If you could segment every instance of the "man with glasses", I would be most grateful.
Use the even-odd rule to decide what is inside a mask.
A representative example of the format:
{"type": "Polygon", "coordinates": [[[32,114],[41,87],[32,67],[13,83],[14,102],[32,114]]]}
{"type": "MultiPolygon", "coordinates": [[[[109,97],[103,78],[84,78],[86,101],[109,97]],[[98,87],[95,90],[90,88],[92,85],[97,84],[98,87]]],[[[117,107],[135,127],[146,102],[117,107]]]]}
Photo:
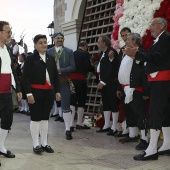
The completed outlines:
{"type": "Polygon", "coordinates": [[[147,52],[142,52],[137,49],[133,48],[129,48],[127,47],[124,51],[125,54],[132,57],[135,60],[146,62],[146,73],[148,78],[150,94],[150,117],[149,121],[150,133],[150,142],[148,148],[144,151],[138,155],[134,156],[134,159],[139,161],[142,160],[157,160],[159,155],[170,154],[170,97],[170,49],[170,33],[166,32],[167,26],[167,21],[163,18],[154,18],[150,26],[150,30],[151,34],[155,39],[153,44],[147,52]],[[159,135],[161,130],[162,130],[164,139],[163,144],[158,150],[157,145],[159,135]]]}
{"type": "Polygon", "coordinates": [[[73,51],[70,49],[66,47],[65,48],[63,44],[64,42],[64,35],[60,32],[58,32],[53,35],[55,46],[47,50],[47,53],[55,58],[57,67],[59,74],[60,85],[61,99],[61,107],[63,114],[63,118],[65,123],[66,131],[65,135],[67,140],[71,140],[72,138],[72,134],[70,128],[71,117],[70,102],[70,89],[68,79],[69,74],[75,70],[75,65],[73,51]]]}
{"type": "Polygon", "coordinates": [[[19,83],[16,72],[14,68],[13,60],[13,56],[9,48],[5,43],[6,43],[10,40],[12,32],[9,23],[5,21],[0,21],[0,111],[1,119],[0,138],[0,155],[2,155],[8,158],[14,158],[15,156],[11,151],[7,150],[4,145],[8,132],[11,128],[12,123],[13,119],[13,106],[12,101],[11,86],[13,86],[16,90],[18,98],[18,100],[21,100],[22,96],[19,83]]]}

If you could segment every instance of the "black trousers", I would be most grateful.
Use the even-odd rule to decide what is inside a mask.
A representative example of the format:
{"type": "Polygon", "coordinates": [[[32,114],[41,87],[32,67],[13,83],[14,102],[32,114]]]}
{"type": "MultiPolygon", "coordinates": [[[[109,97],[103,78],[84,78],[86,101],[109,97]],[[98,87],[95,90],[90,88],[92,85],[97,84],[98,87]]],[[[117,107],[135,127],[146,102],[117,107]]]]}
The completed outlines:
{"type": "Polygon", "coordinates": [[[55,95],[54,90],[49,90],[33,89],[32,87],[32,93],[34,97],[35,101],[35,103],[33,104],[29,104],[30,113],[31,117],[31,120],[34,121],[49,120],[49,116],[51,109],[52,109],[55,97],[55,95]]]}
{"type": "Polygon", "coordinates": [[[85,107],[85,105],[87,97],[87,85],[86,80],[72,80],[73,83],[75,88],[75,94],[73,94],[71,95],[70,104],[74,106],[81,107],[85,107]]]}
{"type": "Polygon", "coordinates": [[[1,124],[1,128],[6,130],[10,130],[13,120],[13,109],[12,98],[12,94],[10,93],[8,94],[0,94],[0,108],[1,124]]]}
{"type": "Polygon", "coordinates": [[[126,121],[127,127],[137,127],[141,130],[147,129],[148,128],[147,119],[146,120],[147,114],[145,102],[143,99],[143,95],[142,92],[141,92],[134,90],[133,95],[133,99],[130,103],[126,104],[124,102],[125,97],[125,93],[123,91],[123,98],[122,96],[124,110],[126,121]]]}
{"type": "Polygon", "coordinates": [[[115,81],[111,83],[109,83],[104,86],[103,87],[101,91],[102,99],[103,107],[103,111],[119,112],[118,111],[118,104],[119,102],[116,94],[117,88],[117,84],[115,81]]]}
{"type": "Polygon", "coordinates": [[[162,127],[169,127],[170,125],[170,88],[170,81],[161,81],[159,82],[151,82],[149,83],[150,93],[150,112],[149,123],[149,127],[152,129],[157,129],[161,130],[162,127]]]}

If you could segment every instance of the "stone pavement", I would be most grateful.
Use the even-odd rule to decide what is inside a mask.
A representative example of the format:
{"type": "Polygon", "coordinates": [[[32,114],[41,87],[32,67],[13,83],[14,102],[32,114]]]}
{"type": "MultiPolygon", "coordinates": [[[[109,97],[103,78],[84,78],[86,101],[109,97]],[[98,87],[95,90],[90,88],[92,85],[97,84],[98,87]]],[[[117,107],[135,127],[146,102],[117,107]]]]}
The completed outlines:
{"type": "Polygon", "coordinates": [[[149,161],[139,162],[133,160],[133,155],[140,153],[134,149],[137,143],[121,144],[117,138],[109,136],[103,134],[96,133],[96,128],[94,127],[90,130],[76,130],[73,134],[73,140],[69,141],[65,139],[64,130],[64,123],[54,121],[54,118],[50,118],[49,129],[49,143],[56,152],[52,154],[47,153],[43,153],[43,155],[35,155],[32,151],[32,141],[30,133],[29,128],[30,117],[18,113],[14,113],[14,120],[11,132],[10,131],[5,144],[7,148],[16,154],[16,158],[12,159],[6,158],[0,156],[1,165],[0,170],[125,170],[123,169],[132,170],[170,170],[170,156],[160,156],[157,161],[149,161]]]}

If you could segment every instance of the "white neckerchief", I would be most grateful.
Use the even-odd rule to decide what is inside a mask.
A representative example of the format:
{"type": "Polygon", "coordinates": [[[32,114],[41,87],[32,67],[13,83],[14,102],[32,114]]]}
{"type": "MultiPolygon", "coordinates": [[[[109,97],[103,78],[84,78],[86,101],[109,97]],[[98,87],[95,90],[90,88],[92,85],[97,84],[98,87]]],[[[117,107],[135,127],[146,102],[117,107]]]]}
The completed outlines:
{"type": "MultiPolygon", "coordinates": [[[[48,71],[46,68],[46,80],[49,85],[51,85],[48,71]]],[[[42,60],[46,63],[46,55],[45,54],[43,55],[39,53],[40,56],[42,60]]]]}
{"type": "Polygon", "coordinates": [[[130,84],[130,74],[132,67],[133,63],[133,59],[126,55],[125,56],[122,60],[120,66],[118,74],[118,79],[120,83],[121,84],[125,85],[130,84]]]}
{"type": "Polygon", "coordinates": [[[11,74],[11,80],[12,84],[14,87],[15,89],[16,87],[16,85],[13,74],[12,75],[11,63],[11,59],[8,51],[6,46],[4,45],[3,49],[0,45],[0,55],[2,62],[1,69],[1,73],[7,74],[11,74]]]}
{"type": "Polygon", "coordinates": [[[59,47],[55,47],[56,52],[57,52],[63,47],[61,46],[59,47]]]}

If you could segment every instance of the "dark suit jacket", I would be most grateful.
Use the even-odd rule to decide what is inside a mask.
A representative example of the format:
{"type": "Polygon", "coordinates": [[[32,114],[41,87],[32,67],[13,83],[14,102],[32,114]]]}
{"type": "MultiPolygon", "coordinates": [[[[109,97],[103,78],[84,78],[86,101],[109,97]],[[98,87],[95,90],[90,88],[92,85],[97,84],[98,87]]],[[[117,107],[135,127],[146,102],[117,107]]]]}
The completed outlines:
{"type": "MultiPolygon", "coordinates": [[[[17,73],[15,69],[14,70],[13,56],[11,49],[6,45],[8,51],[11,59],[11,65],[12,73],[14,77],[16,85],[16,90],[15,88],[16,92],[21,92],[20,82],[19,84],[19,82],[17,73]]],[[[0,74],[1,72],[1,65],[3,64],[0,56],[0,74]]]]}
{"type": "Polygon", "coordinates": [[[115,80],[117,80],[118,75],[118,71],[120,63],[119,60],[117,51],[111,47],[108,47],[106,51],[105,52],[105,56],[101,59],[100,64],[100,80],[107,84],[107,83],[111,83],[115,80]],[[108,54],[110,50],[114,51],[114,60],[113,58],[112,63],[109,59],[108,54]]]}
{"type": "Polygon", "coordinates": [[[92,72],[94,72],[94,66],[93,68],[90,62],[90,54],[88,52],[81,50],[83,49],[79,49],[75,51],[74,52],[74,58],[76,69],[74,72],[77,73],[81,73],[86,75],[87,73],[91,71],[92,72]]]}
{"type": "Polygon", "coordinates": [[[46,68],[48,71],[49,75],[51,84],[54,86],[55,92],[56,93],[60,91],[58,74],[56,65],[55,61],[53,57],[47,54],[46,55],[46,63],[43,61],[39,55],[38,51],[35,51],[33,54],[28,56],[25,61],[24,66],[23,74],[23,78],[25,89],[26,94],[31,93],[31,89],[30,85],[33,84],[37,84],[44,85],[46,81],[46,68]]]}
{"type": "Polygon", "coordinates": [[[147,62],[146,69],[146,73],[148,74],[159,71],[166,70],[170,70],[170,33],[166,32],[161,33],[163,34],[159,37],[158,43],[157,41],[154,45],[152,45],[148,52],[141,52],[139,50],[136,54],[135,59],[138,60],[145,62],[147,62]]]}
{"type": "MultiPolygon", "coordinates": [[[[66,47],[62,47],[64,48],[62,53],[61,54],[60,58],[59,58],[61,75],[68,75],[75,70],[75,64],[74,59],[73,50],[70,49],[66,47]]],[[[55,47],[53,47],[47,50],[47,54],[48,54],[54,57],[55,59],[55,47]]]]}

